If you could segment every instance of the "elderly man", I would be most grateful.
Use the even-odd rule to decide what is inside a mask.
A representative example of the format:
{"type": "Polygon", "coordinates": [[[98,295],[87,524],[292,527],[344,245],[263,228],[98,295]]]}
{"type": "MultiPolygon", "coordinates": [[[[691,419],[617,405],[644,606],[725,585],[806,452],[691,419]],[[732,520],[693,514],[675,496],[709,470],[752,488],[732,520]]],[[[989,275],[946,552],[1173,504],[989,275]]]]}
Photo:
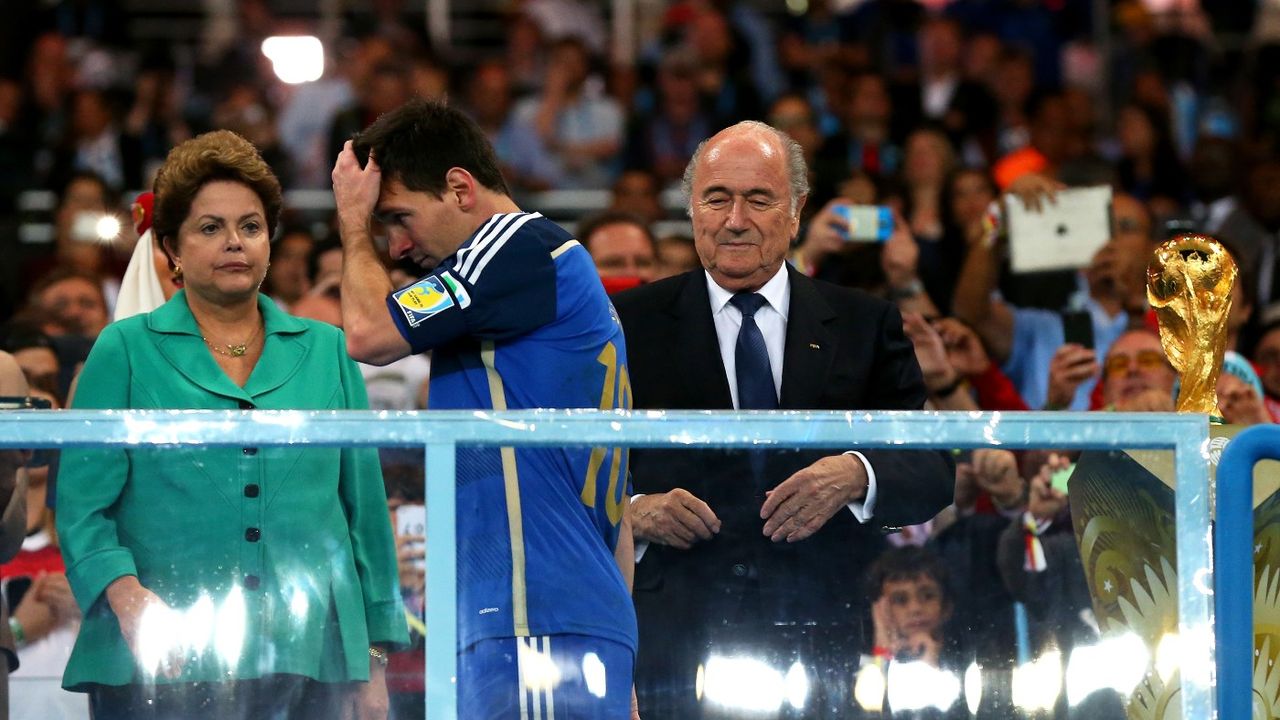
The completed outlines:
{"type": "MultiPolygon", "coordinates": [[[[921,451],[745,452],[638,450],[631,461],[637,495],[631,510],[639,558],[634,593],[642,639],[636,674],[642,716],[692,718],[742,711],[758,718],[759,707],[786,706],[805,718],[844,716],[852,700],[849,686],[861,652],[870,650],[860,630],[867,612],[861,578],[883,544],[881,528],[926,521],[952,501],[953,466],[945,454],[921,451]],[[798,660],[812,689],[800,706],[761,696],[762,684],[718,660],[746,655],[784,676],[798,660]]],[[[766,124],[747,121],[724,130],[698,148],[684,177],[701,268],[614,296],[629,344],[635,408],[685,409],[920,409],[927,395],[921,373],[894,306],[861,293],[809,279],[784,263],[808,190],[803,152],[793,140],[766,124]]]]}
{"type": "MultiPolygon", "coordinates": [[[[0,563],[8,561],[20,550],[26,529],[25,481],[20,471],[27,458],[22,451],[0,449],[0,563]]],[[[17,668],[17,660],[15,640],[4,598],[0,597],[0,688],[0,720],[8,718],[8,675],[17,668]]],[[[28,386],[20,366],[10,353],[0,352],[0,407],[22,406],[27,399],[28,386]]]]}

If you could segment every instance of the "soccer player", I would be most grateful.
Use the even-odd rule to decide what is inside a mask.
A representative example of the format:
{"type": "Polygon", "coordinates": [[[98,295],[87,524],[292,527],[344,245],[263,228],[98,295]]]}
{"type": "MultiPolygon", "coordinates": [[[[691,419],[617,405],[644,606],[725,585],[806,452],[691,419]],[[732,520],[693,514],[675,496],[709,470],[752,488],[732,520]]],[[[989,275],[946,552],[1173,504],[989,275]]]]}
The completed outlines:
{"type": "MultiPolygon", "coordinates": [[[[412,353],[433,350],[429,400],[431,409],[631,408],[623,333],[588,253],[566,231],[537,213],[523,213],[510,198],[493,150],[478,126],[461,112],[436,102],[414,100],[385,115],[343,148],[332,173],[343,250],[342,313],[349,354],[365,363],[386,364],[412,353]],[[372,242],[371,217],[386,226],[392,258],[411,258],[432,271],[407,287],[394,288],[372,242]]],[[[555,717],[628,718],[637,625],[628,590],[633,562],[631,534],[624,512],[629,504],[626,449],[486,448],[458,448],[459,716],[469,718],[555,717]]]]}

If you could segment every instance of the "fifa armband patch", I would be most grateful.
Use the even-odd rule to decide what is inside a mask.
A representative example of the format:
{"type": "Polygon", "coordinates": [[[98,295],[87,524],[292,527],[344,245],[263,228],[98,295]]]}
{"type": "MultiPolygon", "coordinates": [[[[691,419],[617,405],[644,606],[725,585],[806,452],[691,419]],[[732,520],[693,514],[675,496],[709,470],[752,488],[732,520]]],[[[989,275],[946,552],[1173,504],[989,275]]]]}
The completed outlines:
{"type": "Polygon", "coordinates": [[[402,289],[392,293],[392,297],[405,316],[410,328],[416,328],[424,321],[456,305],[454,298],[446,288],[441,279],[435,276],[428,276],[402,289]]]}

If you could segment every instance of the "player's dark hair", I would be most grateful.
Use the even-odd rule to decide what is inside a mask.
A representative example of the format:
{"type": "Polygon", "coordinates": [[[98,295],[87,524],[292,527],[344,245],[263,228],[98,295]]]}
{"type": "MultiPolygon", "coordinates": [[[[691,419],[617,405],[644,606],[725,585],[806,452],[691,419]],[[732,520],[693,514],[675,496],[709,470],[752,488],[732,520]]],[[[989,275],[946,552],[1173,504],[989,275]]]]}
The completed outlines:
{"type": "Polygon", "coordinates": [[[511,194],[499,170],[496,154],[481,128],[467,115],[439,101],[415,99],[381,116],[368,128],[354,137],[353,147],[362,164],[366,163],[371,151],[381,170],[384,180],[397,180],[410,190],[442,196],[446,188],[446,173],[454,167],[466,169],[484,188],[507,195],[511,194]]]}

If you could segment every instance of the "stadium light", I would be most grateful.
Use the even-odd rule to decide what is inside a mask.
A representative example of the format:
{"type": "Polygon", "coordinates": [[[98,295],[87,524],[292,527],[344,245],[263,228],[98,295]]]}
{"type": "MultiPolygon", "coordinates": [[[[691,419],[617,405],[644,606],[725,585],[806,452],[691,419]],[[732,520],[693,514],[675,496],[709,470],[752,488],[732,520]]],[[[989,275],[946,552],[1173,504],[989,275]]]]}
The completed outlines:
{"type": "Polygon", "coordinates": [[[324,68],[324,49],[320,40],[313,36],[273,36],[265,39],[262,44],[262,53],[272,61],[274,72],[281,81],[290,84],[299,84],[317,80],[322,76],[324,68]]]}

